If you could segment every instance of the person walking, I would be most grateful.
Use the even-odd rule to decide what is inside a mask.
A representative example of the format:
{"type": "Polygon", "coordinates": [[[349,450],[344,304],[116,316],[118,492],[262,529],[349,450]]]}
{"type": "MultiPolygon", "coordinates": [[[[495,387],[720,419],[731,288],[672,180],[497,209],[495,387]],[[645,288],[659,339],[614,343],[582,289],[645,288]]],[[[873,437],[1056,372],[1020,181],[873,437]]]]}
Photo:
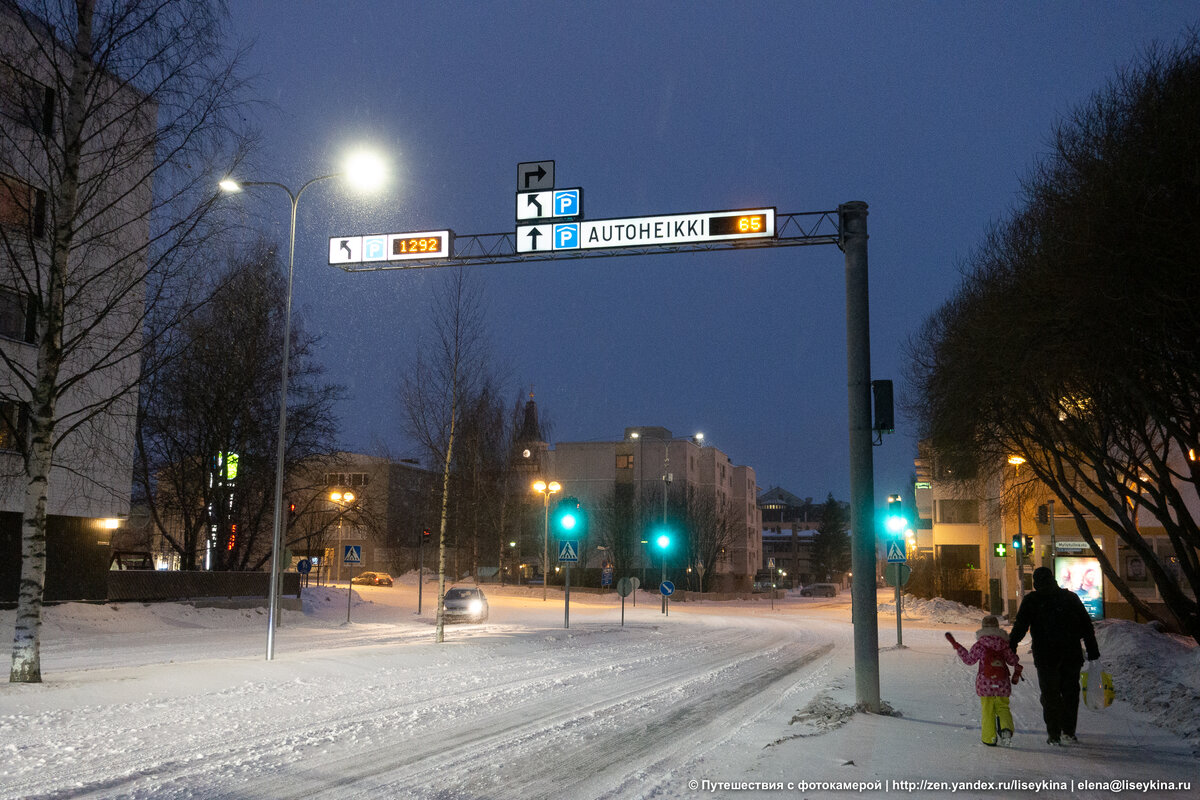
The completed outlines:
{"type": "Polygon", "coordinates": [[[982,628],[976,632],[976,642],[969,651],[955,640],[950,631],[944,634],[966,665],[979,664],[975,684],[976,692],[981,702],[981,737],[983,744],[1009,746],[1013,735],[1014,725],[1009,705],[1011,686],[1019,681],[1022,669],[1017,656],[1011,648],[996,616],[990,614],[982,619],[982,628]],[[1009,664],[1015,668],[1010,679],[1008,668],[1009,664]]]}
{"type": "Polygon", "coordinates": [[[1052,571],[1046,567],[1038,567],[1033,574],[1034,591],[1023,598],[1008,642],[1013,652],[1028,631],[1031,635],[1033,660],[1038,677],[1040,697],[1049,744],[1075,743],[1080,691],[1080,675],[1085,661],[1080,645],[1082,639],[1089,661],[1099,659],[1099,651],[1092,622],[1080,598],[1072,591],[1058,586],[1052,571]]]}

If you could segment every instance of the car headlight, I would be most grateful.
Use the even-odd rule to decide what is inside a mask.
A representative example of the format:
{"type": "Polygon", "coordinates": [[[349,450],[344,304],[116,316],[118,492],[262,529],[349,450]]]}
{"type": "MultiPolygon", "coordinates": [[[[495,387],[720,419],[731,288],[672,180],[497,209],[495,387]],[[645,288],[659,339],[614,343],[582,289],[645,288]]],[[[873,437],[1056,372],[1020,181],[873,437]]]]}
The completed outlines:
{"type": "Polygon", "coordinates": [[[471,600],[468,606],[468,612],[475,614],[479,613],[482,609],[482,603],[479,599],[471,600]]]}

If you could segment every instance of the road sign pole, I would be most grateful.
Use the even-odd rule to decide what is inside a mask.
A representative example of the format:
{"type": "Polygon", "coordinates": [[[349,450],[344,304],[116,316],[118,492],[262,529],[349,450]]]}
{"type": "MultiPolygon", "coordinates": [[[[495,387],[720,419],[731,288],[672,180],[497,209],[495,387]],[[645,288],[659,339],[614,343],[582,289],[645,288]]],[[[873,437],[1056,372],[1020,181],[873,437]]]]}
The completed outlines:
{"type": "Polygon", "coordinates": [[[564,611],[564,628],[569,630],[569,610],[570,588],[570,573],[571,569],[569,561],[565,568],[565,588],[564,611]]]}
{"type": "Polygon", "coordinates": [[[899,568],[897,568],[896,593],[895,603],[896,611],[897,646],[903,648],[902,629],[901,621],[902,613],[902,606],[901,583],[899,579],[899,568]]]}
{"type": "Polygon", "coordinates": [[[839,207],[840,244],[844,252],[846,295],[848,408],[852,543],[852,612],[856,697],[857,703],[872,713],[880,713],[881,707],[878,650],[878,629],[875,584],[875,526],[873,472],[873,444],[869,320],[867,203],[852,200],[839,207]]]}

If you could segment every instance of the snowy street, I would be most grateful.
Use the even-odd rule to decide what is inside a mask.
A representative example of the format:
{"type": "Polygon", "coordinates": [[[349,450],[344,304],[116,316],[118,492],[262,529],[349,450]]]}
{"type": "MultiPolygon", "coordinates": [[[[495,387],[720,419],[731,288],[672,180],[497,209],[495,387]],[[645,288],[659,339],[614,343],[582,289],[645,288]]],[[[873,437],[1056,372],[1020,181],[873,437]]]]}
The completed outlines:
{"type": "MultiPolygon", "coordinates": [[[[264,661],[265,614],[258,610],[195,609],[185,605],[56,606],[46,609],[42,685],[4,685],[0,697],[0,797],[262,798],[381,797],[541,798],[840,797],[898,793],[934,797],[950,791],[920,781],[960,782],[963,796],[1023,796],[1058,788],[1043,781],[1073,781],[1077,797],[1105,797],[1112,788],[1080,789],[1080,781],[1196,781],[1198,738],[1182,738],[1180,724],[1134,709],[1154,701],[1129,689],[1117,664],[1118,702],[1101,713],[1081,709],[1080,746],[1052,749],[1045,745],[1035,681],[1015,688],[1016,745],[1009,751],[980,745],[972,669],[959,663],[941,632],[972,640],[976,613],[949,605],[915,609],[904,630],[905,650],[895,649],[895,620],[889,610],[880,613],[882,695],[900,717],[855,714],[848,597],[729,603],[674,603],[663,618],[657,598],[643,592],[636,609],[627,601],[623,628],[618,598],[572,594],[570,630],[564,630],[562,592],[486,587],[492,607],[488,623],[448,625],[445,644],[433,643],[434,584],[426,584],[423,616],[416,617],[416,586],[400,583],[394,588],[356,587],[350,625],[346,625],[346,586],[308,588],[303,612],[285,612],[273,662],[264,661]],[[978,781],[1015,781],[1023,791],[985,790],[978,781]],[[863,783],[862,791],[819,785],[833,782],[863,783]]],[[[1101,652],[1148,651],[1161,669],[1179,671],[1175,699],[1196,701],[1197,649],[1127,622],[1100,628],[1101,652]]],[[[1193,791],[1127,789],[1142,796],[1193,797],[1193,791]]],[[[1032,676],[1027,646],[1020,653],[1032,676]]],[[[11,627],[12,610],[0,616],[11,627]]]]}

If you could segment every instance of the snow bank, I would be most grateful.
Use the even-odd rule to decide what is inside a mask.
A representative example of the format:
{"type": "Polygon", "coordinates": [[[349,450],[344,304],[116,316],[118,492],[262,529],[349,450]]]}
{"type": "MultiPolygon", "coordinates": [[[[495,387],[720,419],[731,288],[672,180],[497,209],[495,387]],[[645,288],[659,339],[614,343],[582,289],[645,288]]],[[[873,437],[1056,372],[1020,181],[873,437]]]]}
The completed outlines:
{"type": "Polygon", "coordinates": [[[1200,704],[1200,648],[1190,639],[1161,632],[1151,625],[1122,620],[1111,620],[1097,624],[1097,636],[1103,668],[1113,675],[1117,697],[1128,702],[1131,706],[1152,716],[1157,724],[1174,732],[1200,747],[1200,715],[1195,711],[1200,704]]]}
{"type": "MultiPolygon", "coordinates": [[[[903,620],[924,621],[942,624],[978,624],[984,615],[982,610],[938,597],[930,599],[917,598],[906,593],[902,597],[903,620]]],[[[895,615],[895,602],[883,602],[878,604],[878,611],[883,614],[895,615]]]]}

